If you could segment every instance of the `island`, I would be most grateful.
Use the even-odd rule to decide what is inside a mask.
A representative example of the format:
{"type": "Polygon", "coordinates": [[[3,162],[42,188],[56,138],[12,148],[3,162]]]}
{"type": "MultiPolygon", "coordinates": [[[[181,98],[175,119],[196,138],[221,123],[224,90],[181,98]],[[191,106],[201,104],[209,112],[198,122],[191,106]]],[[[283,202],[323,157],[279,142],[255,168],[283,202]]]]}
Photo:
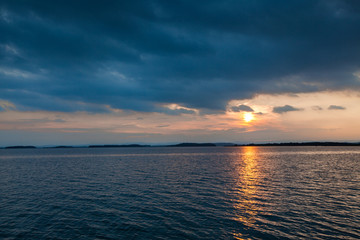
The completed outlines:
{"type": "Polygon", "coordinates": [[[217,145],[213,143],[179,143],[181,144],[170,145],[166,145],[166,147],[214,147],[217,145]]]}
{"type": "Polygon", "coordinates": [[[33,146],[9,146],[5,147],[5,149],[34,149],[37,147],[33,146]]]}
{"type": "Polygon", "coordinates": [[[150,145],[146,145],[134,144],[127,144],[123,145],[90,145],[87,147],[92,148],[116,148],[131,147],[150,147],[150,145]]]}

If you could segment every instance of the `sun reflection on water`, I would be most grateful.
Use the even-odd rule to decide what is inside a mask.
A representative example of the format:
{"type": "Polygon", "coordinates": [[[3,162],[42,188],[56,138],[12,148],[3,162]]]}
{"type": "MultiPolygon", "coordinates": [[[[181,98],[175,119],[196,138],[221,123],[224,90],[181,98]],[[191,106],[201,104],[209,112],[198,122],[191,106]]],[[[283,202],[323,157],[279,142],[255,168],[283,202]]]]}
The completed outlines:
{"type": "MultiPolygon", "coordinates": [[[[243,147],[239,148],[239,153],[236,165],[237,166],[236,170],[237,180],[236,193],[233,200],[234,204],[235,212],[235,220],[246,226],[248,228],[255,228],[256,218],[257,215],[261,209],[256,199],[258,192],[260,177],[261,176],[258,164],[257,155],[260,150],[256,147],[243,147]]],[[[234,237],[238,239],[244,239],[241,233],[234,233],[234,237]]]]}

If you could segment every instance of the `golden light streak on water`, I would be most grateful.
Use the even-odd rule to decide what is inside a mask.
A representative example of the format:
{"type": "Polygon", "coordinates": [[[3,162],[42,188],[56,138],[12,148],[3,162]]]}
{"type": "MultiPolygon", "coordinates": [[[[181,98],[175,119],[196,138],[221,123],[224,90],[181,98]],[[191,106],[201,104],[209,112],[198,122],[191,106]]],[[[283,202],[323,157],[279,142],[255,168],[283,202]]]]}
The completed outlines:
{"type": "MultiPolygon", "coordinates": [[[[261,210],[260,206],[256,202],[255,198],[258,192],[258,187],[261,175],[257,160],[259,148],[250,146],[246,147],[239,148],[239,154],[237,166],[238,166],[237,170],[238,174],[237,187],[236,191],[237,195],[237,199],[234,199],[234,207],[236,210],[236,220],[244,225],[249,228],[256,228],[255,224],[257,215],[261,210]]],[[[241,233],[234,233],[234,237],[237,239],[244,239],[241,233]]]]}

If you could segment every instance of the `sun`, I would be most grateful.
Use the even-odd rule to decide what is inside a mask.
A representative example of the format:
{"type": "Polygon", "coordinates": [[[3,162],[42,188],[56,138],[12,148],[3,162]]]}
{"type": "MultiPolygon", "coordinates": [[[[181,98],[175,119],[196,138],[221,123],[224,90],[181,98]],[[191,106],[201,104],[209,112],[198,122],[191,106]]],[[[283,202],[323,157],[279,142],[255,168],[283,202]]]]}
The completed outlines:
{"type": "Polygon", "coordinates": [[[254,118],[253,114],[249,112],[245,112],[247,113],[244,113],[243,118],[245,122],[251,122],[254,118]]]}

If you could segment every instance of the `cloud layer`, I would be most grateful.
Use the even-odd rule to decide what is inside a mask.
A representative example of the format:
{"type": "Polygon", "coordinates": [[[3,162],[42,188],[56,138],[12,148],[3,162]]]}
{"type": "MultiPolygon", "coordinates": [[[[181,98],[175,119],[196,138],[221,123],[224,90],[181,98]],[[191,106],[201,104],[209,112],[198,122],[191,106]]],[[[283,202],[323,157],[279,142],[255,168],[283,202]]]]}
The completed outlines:
{"type": "Polygon", "coordinates": [[[283,1],[204,1],[107,1],[106,5],[95,1],[9,1],[5,0],[0,2],[0,95],[3,100],[16,105],[18,110],[39,110],[105,112],[114,109],[126,109],[138,111],[161,111],[163,104],[179,104],[187,114],[194,109],[224,110],[228,100],[249,98],[257,93],[310,92],[333,89],[359,89],[360,83],[358,75],[360,58],[360,1],[323,0],[283,1]]]}
{"type": "Polygon", "coordinates": [[[77,112],[21,111],[16,110],[12,104],[0,99],[0,136],[7,136],[0,139],[0,146],[17,145],[46,145],[50,144],[61,145],[111,144],[148,143],[205,142],[236,142],[247,143],[251,142],[294,141],[359,141],[360,129],[359,121],[360,117],[360,111],[359,107],[360,97],[359,93],[355,91],[339,92],[303,93],[295,95],[285,94],[272,95],[268,94],[261,94],[251,99],[241,100],[233,100],[225,112],[214,114],[201,114],[195,109],[187,108],[176,104],[164,105],[168,112],[157,113],[125,111],[110,109],[111,112],[94,113],[85,111],[77,112]],[[245,104],[253,109],[251,122],[246,122],[245,117],[249,112],[242,111],[238,112],[231,111],[231,106],[240,106],[245,104]],[[345,110],[328,110],[330,102],[347,109],[345,110]],[[296,107],[303,110],[284,113],[296,107]],[[273,112],[275,106],[281,106],[276,110],[284,114],[273,112]],[[314,111],[314,103],[318,104],[314,111]]]}

